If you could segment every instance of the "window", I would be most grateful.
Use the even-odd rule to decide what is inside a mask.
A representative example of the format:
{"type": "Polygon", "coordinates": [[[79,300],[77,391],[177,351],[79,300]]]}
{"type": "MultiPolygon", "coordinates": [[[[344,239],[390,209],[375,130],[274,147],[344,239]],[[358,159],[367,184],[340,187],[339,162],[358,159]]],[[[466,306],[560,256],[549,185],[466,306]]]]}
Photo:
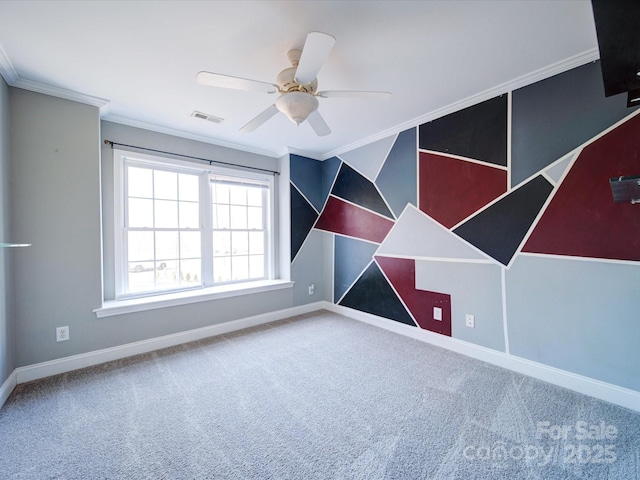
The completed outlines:
{"type": "Polygon", "coordinates": [[[116,206],[115,258],[116,298],[125,298],[242,282],[270,279],[272,270],[272,231],[273,177],[265,174],[212,167],[128,152],[114,150],[116,206]]]}

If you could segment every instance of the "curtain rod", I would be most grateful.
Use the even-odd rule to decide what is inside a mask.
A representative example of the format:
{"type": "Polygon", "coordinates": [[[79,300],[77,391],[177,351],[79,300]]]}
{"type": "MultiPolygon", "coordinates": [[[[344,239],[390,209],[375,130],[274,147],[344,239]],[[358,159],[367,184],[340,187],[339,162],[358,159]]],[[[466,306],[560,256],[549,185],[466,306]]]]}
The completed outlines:
{"type": "Polygon", "coordinates": [[[271,173],[275,175],[280,175],[280,172],[268,169],[256,167],[239,165],[221,161],[207,159],[205,158],[170,152],[143,147],[119,143],[108,140],[104,140],[105,145],[110,145],[113,150],[114,146],[119,146],[132,148],[164,154],[208,162],[210,166],[214,164],[224,165],[239,168],[254,170],[271,173]]]}

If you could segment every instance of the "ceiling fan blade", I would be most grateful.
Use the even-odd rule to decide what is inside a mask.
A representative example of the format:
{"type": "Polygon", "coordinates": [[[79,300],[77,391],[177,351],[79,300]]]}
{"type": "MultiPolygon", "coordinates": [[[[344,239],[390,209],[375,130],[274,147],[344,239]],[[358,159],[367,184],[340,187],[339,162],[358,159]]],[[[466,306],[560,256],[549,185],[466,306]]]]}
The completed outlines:
{"type": "Polygon", "coordinates": [[[315,132],[319,136],[325,136],[330,134],[331,130],[327,124],[324,119],[320,114],[318,110],[314,110],[308,117],[307,119],[309,123],[315,132]]]}
{"type": "Polygon", "coordinates": [[[319,32],[310,32],[307,36],[297,68],[296,72],[295,79],[299,84],[304,85],[313,82],[335,43],[335,38],[330,35],[319,32]]]}
{"type": "Polygon", "coordinates": [[[323,98],[342,98],[365,99],[389,99],[393,95],[389,92],[369,91],[319,91],[316,95],[323,98]]]}
{"type": "Polygon", "coordinates": [[[278,110],[274,104],[273,104],[255,117],[239,130],[244,133],[248,133],[253,131],[263,124],[278,112],[278,110]]]}
{"type": "Polygon", "coordinates": [[[278,86],[270,83],[219,74],[202,71],[198,73],[196,78],[198,83],[203,85],[224,88],[252,91],[271,94],[278,91],[278,86]]]}

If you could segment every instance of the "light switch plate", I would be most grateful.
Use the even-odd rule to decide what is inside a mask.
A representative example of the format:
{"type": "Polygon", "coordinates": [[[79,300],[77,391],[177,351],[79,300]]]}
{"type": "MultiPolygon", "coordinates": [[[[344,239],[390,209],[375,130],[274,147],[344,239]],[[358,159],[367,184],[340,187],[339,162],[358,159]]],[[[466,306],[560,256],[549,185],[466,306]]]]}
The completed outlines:
{"type": "Polygon", "coordinates": [[[442,308],[438,307],[433,307],[433,319],[438,321],[442,321],[442,308]]]}

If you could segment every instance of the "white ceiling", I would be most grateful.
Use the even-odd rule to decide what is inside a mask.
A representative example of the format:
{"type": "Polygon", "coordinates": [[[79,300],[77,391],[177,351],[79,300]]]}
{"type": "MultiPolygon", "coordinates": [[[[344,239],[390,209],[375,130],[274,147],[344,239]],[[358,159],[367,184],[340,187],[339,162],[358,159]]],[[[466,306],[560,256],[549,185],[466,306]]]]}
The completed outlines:
{"type": "Polygon", "coordinates": [[[104,119],[273,156],[291,152],[323,159],[478,101],[597,58],[597,41],[590,0],[343,1],[0,1],[0,72],[10,85],[75,98],[81,93],[87,102],[101,105],[104,119]],[[204,70],[274,83],[278,72],[289,66],[286,54],[290,48],[301,48],[309,31],[321,31],[336,37],[336,43],[318,76],[319,90],[377,90],[393,92],[391,100],[320,99],[320,111],[333,132],[327,137],[317,137],[307,123],[297,127],[280,113],[253,133],[240,133],[238,129],[276,100],[273,95],[200,86],[194,79],[198,71],[204,70]],[[195,109],[225,119],[218,125],[189,116],[195,109]]]}

